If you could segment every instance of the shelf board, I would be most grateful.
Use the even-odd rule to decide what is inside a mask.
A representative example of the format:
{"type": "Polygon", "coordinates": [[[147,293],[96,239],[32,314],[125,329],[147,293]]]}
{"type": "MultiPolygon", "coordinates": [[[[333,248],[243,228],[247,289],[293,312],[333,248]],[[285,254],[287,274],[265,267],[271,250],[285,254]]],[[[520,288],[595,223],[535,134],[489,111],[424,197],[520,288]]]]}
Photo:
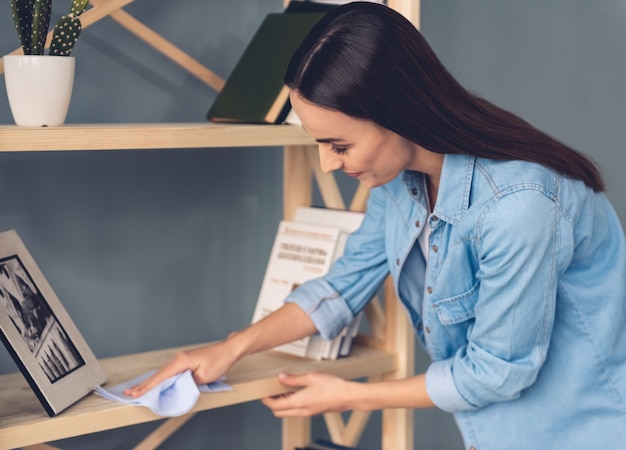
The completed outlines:
{"type": "MultiPolygon", "coordinates": [[[[55,417],[49,418],[20,372],[0,376],[0,448],[16,448],[135,424],[164,419],[144,407],[133,406],[110,401],[92,393],[55,417]]],[[[285,392],[289,390],[277,381],[278,372],[302,373],[316,371],[334,374],[349,380],[392,372],[396,369],[396,356],[391,353],[360,346],[355,346],[350,357],[331,361],[317,361],[272,351],[251,355],[242,359],[231,368],[225,381],[233,387],[232,391],[202,394],[190,413],[251,401],[285,392]]],[[[112,386],[130,379],[166,363],[181,347],[104,359],[100,361],[108,377],[108,382],[104,386],[112,386]]]]}
{"type": "Polygon", "coordinates": [[[268,125],[218,124],[203,122],[201,123],[161,123],[139,124],[69,124],[58,127],[27,127],[8,125],[0,125],[0,151],[5,152],[30,151],[103,150],[156,149],[229,147],[252,147],[298,145],[315,145],[315,141],[298,125],[268,125]]]}

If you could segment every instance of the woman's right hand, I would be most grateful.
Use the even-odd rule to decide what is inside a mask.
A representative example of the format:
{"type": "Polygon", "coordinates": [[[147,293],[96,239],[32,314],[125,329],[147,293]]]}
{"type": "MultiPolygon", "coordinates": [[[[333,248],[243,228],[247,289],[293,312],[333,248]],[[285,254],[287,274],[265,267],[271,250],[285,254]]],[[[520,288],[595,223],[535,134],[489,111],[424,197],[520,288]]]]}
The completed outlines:
{"type": "Polygon", "coordinates": [[[185,351],[178,352],[166,365],[161,368],[153,375],[138,385],[130,387],[124,391],[125,395],[135,398],[144,394],[166,379],[189,370],[192,372],[193,378],[196,384],[204,384],[215,381],[225,374],[230,367],[235,363],[237,359],[234,352],[228,348],[226,341],[216,343],[185,351]]]}
{"type": "Polygon", "coordinates": [[[315,325],[306,313],[297,305],[293,303],[288,303],[262,319],[243,330],[231,333],[226,340],[196,348],[191,350],[179,352],[176,356],[149,378],[143,382],[124,391],[124,394],[133,397],[139,397],[171,376],[190,370],[196,383],[203,384],[215,381],[225,374],[238,359],[248,354],[271,349],[276,346],[308,336],[316,332],[315,325]]]}

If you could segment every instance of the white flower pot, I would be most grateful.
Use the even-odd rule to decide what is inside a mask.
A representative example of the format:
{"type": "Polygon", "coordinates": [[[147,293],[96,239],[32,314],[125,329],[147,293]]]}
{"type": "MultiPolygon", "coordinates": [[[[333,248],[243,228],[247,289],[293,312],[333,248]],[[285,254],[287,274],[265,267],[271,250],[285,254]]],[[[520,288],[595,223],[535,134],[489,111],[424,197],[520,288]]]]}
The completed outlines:
{"type": "Polygon", "coordinates": [[[33,55],[5,55],[4,60],[5,83],[10,107],[15,123],[21,126],[59,126],[64,123],[69,107],[73,85],[75,66],[75,57],[67,56],[33,55]]]}

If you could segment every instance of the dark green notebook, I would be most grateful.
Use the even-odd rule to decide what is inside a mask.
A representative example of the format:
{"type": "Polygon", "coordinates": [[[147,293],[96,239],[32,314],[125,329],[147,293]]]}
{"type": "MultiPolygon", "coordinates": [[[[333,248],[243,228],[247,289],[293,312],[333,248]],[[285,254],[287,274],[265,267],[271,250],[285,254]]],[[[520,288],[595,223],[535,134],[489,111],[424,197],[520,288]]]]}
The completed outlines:
{"type": "Polygon", "coordinates": [[[281,123],[289,111],[288,91],[283,82],[284,74],[291,56],[310,29],[324,14],[320,12],[309,13],[270,13],[265,18],[249,43],[208,112],[206,117],[212,122],[281,123]]]}

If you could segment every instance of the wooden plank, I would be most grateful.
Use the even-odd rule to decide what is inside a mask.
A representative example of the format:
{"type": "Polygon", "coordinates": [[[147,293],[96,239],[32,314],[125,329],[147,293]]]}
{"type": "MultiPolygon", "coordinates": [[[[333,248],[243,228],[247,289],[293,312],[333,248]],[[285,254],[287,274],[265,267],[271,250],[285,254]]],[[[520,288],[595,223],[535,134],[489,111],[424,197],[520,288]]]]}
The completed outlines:
{"type": "Polygon", "coordinates": [[[343,445],[354,447],[357,445],[363,431],[369,419],[371,412],[369,411],[353,411],[347,424],[344,432],[344,436],[343,445]]]}
{"type": "Polygon", "coordinates": [[[312,181],[311,170],[307,156],[307,150],[305,146],[299,146],[285,146],[283,153],[283,215],[285,219],[290,220],[294,218],[297,207],[311,205],[312,199],[312,181]]]}
{"type": "Polygon", "coordinates": [[[387,5],[393,9],[399,12],[411,21],[415,26],[419,27],[420,23],[420,0],[388,0],[387,5]]]}
{"type": "Polygon", "coordinates": [[[359,184],[351,202],[349,209],[353,211],[365,212],[367,200],[369,196],[369,189],[363,185],[359,184]]]}
{"type": "Polygon", "coordinates": [[[23,448],[22,450],[60,450],[56,447],[54,447],[50,445],[44,444],[37,444],[33,445],[24,447],[23,448]]]}
{"type": "Polygon", "coordinates": [[[308,417],[290,417],[282,420],[282,450],[293,450],[297,447],[305,447],[311,442],[311,419],[308,417]]]}
{"type": "Polygon", "coordinates": [[[305,133],[301,127],[289,125],[229,125],[201,122],[197,123],[108,124],[69,124],[59,127],[25,127],[9,125],[0,125],[0,151],[8,152],[27,151],[57,151],[157,149],[227,147],[255,147],[312,144],[313,139],[305,133]]]}
{"type": "MultiPolygon", "coordinates": [[[[414,333],[406,312],[395,295],[392,279],[389,277],[384,283],[386,340],[385,347],[397,355],[398,362],[396,371],[387,375],[384,379],[403,379],[414,375],[414,333]]],[[[413,409],[388,409],[383,411],[383,419],[382,450],[410,450],[414,448],[413,418],[414,414],[413,409]]]]}
{"type": "MultiPolygon", "coordinates": [[[[146,422],[164,419],[145,408],[109,401],[93,393],[57,416],[49,418],[20,373],[0,376],[0,448],[16,448],[146,422]]],[[[304,373],[314,371],[329,373],[350,379],[391,372],[395,369],[396,359],[391,353],[355,346],[351,357],[332,361],[317,361],[277,352],[265,352],[242,358],[227,374],[226,382],[233,386],[233,391],[202,394],[191,413],[259,399],[267,396],[279,394],[290,390],[277,381],[278,372],[304,373]]],[[[109,380],[108,385],[115,385],[165,364],[181,348],[175,348],[105,359],[101,361],[109,380]]]]}
{"type": "Polygon", "coordinates": [[[371,336],[375,341],[384,342],[386,337],[385,324],[385,312],[378,297],[375,296],[365,309],[365,314],[370,327],[371,336]]]}
{"type": "Polygon", "coordinates": [[[132,450],[152,450],[157,448],[168,438],[177,431],[196,414],[187,414],[183,416],[171,418],[167,420],[145,438],[137,445],[132,450]]]}
{"type": "MultiPolygon", "coordinates": [[[[202,81],[217,91],[221,90],[225,83],[223,79],[192,57],[132,16],[120,9],[134,0],[91,0],[92,8],[83,13],[80,17],[83,29],[89,26],[105,17],[109,16],[137,37],[145,42],[202,81]]],[[[46,49],[48,49],[53,31],[50,31],[46,39],[46,49]]],[[[12,55],[23,54],[21,47],[9,53],[12,55]]],[[[4,72],[4,61],[0,58],[0,74],[4,72]]]]}
{"type": "MultiPolygon", "coordinates": [[[[214,89],[220,91],[225,84],[224,80],[195,59],[128,13],[120,9],[110,13],[110,17],[137,37],[145,42],[156,50],[164,55],[196,77],[214,89]]],[[[107,0],[89,0],[94,6],[104,6],[107,0]]]]}
{"type": "MultiPolygon", "coordinates": [[[[284,151],[283,174],[283,215],[285,219],[293,219],[297,206],[309,206],[312,202],[312,180],[311,167],[306,154],[308,149],[305,145],[298,147],[285,147],[284,151]]],[[[311,439],[311,418],[303,418],[293,417],[282,419],[282,450],[292,450],[297,447],[303,447],[309,444],[311,439]]],[[[283,0],[283,7],[288,6],[290,0],[283,0]]]]}
{"type": "MultiPolygon", "coordinates": [[[[109,15],[112,12],[119,9],[133,1],[134,0],[109,0],[100,6],[91,8],[80,15],[81,25],[83,29],[88,27],[94,23],[109,15]]],[[[53,32],[53,29],[47,35],[45,48],[48,49],[53,32]]],[[[8,54],[15,55],[23,54],[22,48],[20,47],[8,54]]],[[[0,74],[4,72],[4,62],[2,58],[0,61],[0,74]]]]}
{"type": "Polygon", "coordinates": [[[309,165],[313,171],[324,205],[328,208],[339,209],[346,209],[345,204],[333,173],[326,173],[321,169],[317,147],[313,146],[307,146],[307,157],[309,165]]]}
{"type": "Polygon", "coordinates": [[[342,414],[337,412],[330,412],[323,415],[324,419],[331,441],[334,443],[344,445],[344,437],[345,427],[342,414]]]}
{"type": "MultiPolygon", "coordinates": [[[[356,446],[371,414],[371,411],[362,411],[356,410],[350,412],[347,423],[345,422],[341,413],[326,413],[323,417],[332,442],[338,444],[350,447],[356,446]]],[[[374,381],[370,379],[369,381],[374,381]]]]}

